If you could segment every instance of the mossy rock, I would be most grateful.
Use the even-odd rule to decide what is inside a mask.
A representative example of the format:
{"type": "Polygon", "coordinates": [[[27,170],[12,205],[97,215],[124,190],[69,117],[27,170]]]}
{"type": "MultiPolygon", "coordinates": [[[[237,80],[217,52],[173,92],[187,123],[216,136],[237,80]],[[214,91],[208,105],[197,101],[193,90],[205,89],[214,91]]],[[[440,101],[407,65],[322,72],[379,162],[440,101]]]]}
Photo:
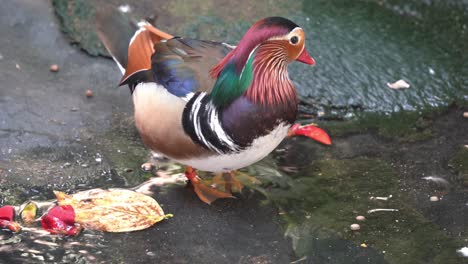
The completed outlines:
{"type": "Polygon", "coordinates": [[[53,0],[52,3],[55,9],[55,11],[61,23],[61,29],[67,36],[70,39],[71,43],[79,45],[80,47],[91,55],[96,56],[100,55],[109,56],[107,52],[97,36],[94,23],[95,9],[90,1],[84,0],[62,1],[64,0],[53,0]]]}

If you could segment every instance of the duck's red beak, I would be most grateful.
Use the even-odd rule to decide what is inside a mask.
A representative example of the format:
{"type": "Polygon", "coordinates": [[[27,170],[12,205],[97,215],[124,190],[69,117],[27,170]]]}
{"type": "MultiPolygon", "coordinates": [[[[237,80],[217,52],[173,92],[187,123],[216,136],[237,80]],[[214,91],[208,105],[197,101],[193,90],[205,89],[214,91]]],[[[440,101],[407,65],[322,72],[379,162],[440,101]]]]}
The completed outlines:
{"type": "Polygon", "coordinates": [[[306,64],[313,65],[315,65],[315,61],[308,53],[305,48],[304,49],[297,59],[296,60],[306,64]]]}

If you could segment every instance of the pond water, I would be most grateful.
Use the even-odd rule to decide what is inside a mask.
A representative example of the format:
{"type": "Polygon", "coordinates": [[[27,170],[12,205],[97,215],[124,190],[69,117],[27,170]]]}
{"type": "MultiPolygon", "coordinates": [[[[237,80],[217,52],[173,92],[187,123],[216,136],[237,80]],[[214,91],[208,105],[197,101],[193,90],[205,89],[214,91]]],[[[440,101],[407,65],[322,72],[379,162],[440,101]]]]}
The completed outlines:
{"type": "MultiPolygon", "coordinates": [[[[6,9],[0,8],[4,18],[0,28],[13,38],[1,44],[5,71],[0,76],[7,77],[15,89],[0,89],[1,124],[0,131],[0,204],[20,204],[28,200],[44,201],[53,198],[52,189],[73,192],[94,188],[120,187],[132,188],[156,176],[171,183],[152,186],[153,195],[174,218],[142,232],[115,234],[86,231],[77,238],[53,237],[33,227],[17,236],[0,230],[0,262],[9,263],[150,263],[290,263],[464,263],[468,262],[457,250],[468,246],[468,120],[463,118],[468,94],[467,41],[467,4],[462,1],[332,1],[312,0],[285,4],[280,1],[231,2],[205,1],[198,3],[180,0],[168,2],[144,1],[133,4],[137,16],[147,16],[156,9],[158,25],[165,30],[194,37],[222,40],[235,43],[255,19],[271,15],[283,15],[292,19],[306,30],[308,50],[318,63],[313,69],[299,64],[291,65],[290,74],[296,83],[302,99],[300,120],[317,122],[331,134],[334,144],[328,148],[304,138],[288,139],[266,159],[241,171],[260,179],[260,184],[245,183],[250,187],[234,200],[217,201],[212,207],[198,201],[183,181],[181,166],[168,161],[158,161],[158,170],[148,174],[139,170],[139,165],[147,160],[148,154],[133,127],[131,103],[125,89],[111,89],[119,76],[116,68],[107,60],[85,56],[61,37],[48,1],[9,1],[5,7],[19,10],[16,16],[7,15],[6,9]],[[63,74],[53,77],[36,69],[49,63],[44,53],[63,63],[63,74]],[[405,79],[412,86],[405,90],[389,90],[387,82],[405,79]],[[74,90],[92,85],[96,95],[91,102],[74,90]],[[39,28],[40,36],[32,30],[22,35],[12,33],[32,25],[39,28]],[[13,62],[22,65],[27,75],[10,69],[13,62]],[[30,94],[34,83],[44,83],[40,90],[30,94]],[[351,224],[360,224],[360,230],[351,231],[351,224]],[[53,105],[54,113],[50,112],[44,105],[53,105]],[[364,222],[356,220],[357,216],[365,216],[364,222]],[[47,39],[58,39],[51,45],[47,39]]],[[[103,1],[77,1],[70,1],[74,8],[54,2],[58,15],[62,17],[69,38],[76,40],[86,28],[87,7],[103,1]]],[[[98,53],[101,48],[93,41],[78,43],[90,53],[98,53]]],[[[117,6],[124,1],[110,1],[117,6]]]]}

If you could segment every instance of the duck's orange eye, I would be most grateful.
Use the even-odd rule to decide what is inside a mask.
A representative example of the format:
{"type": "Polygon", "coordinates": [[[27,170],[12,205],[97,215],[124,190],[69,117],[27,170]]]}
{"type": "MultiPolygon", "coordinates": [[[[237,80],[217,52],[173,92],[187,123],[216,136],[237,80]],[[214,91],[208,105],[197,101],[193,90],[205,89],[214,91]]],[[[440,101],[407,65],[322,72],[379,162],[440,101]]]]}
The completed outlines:
{"type": "Polygon", "coordinates": [[[294,36],[290,38],[290,43],[295,44],[297,44],[299,42],[299,38],[296,36],[294,36]]]}

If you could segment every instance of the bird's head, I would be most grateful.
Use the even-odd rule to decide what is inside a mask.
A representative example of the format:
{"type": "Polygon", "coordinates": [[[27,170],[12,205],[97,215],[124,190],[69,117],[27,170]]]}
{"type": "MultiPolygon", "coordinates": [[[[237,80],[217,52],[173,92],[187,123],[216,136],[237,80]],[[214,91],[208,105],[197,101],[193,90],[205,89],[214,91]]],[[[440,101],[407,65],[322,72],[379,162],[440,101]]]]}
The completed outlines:
{"type": "Polygon", "coordinates": [[[297,60],[306,64],[312,65],[316,64],[314,60],[308,53],[305,48],[305,34],[303,29],[293,22],[285,18],[279,17],[269,17],[258,21],[248,30],[240,42],[238,47],[239,49],[239,53],[250,53],[260,46],[265,45],[271,45],[276,46],[284,53],[280,54],[274,54],[277,56],[282,56],[290,62],[297,60]]]}
{"type": "Polygon", "coordinates": [[[287,65],[296,60],[313,66],[315,62],[305,49],[305,34],[303,29],[293,22],[285,18],[279,17],[269,17],[258,21],[249,28],[240,41],[238,45],[213,68],[210,73],[212,77],[217,79],[213,89],[212,95],[213,101],[216,105],[225,105],[231,102],[246,91],[253,101],[269,102],[272,103],[283,99],[283,93],[289,93],[293,98],[292,83],[290,86],[289,78],[287,74],[287,65]],[[277,87],[284,92],[276,93],[275,98],[265,96],[267,87],[277,87]],[[251,87],[251,83],[261,83],[261,85],[255,85],[251,87]],[[264,80],[273,83],[269,86],[264,80]],[[284,83],[278,82],[279,79],[284,83]]]}
{"type": "Polygon", "coordinates": [[[244,35],[236,48],[225,57],[217,66],[212,69],[212,76],[216,78],[227,64],[235,63],[236,73],[241,72],[250,57],[259,47],[268,46],[272,51],[271,56],[277,56],[288,63],[296,60],[310,65],[314,65],[315,61],[309,54],[305,48],[305,34],[303,29],[293,22],[288,19],[281,17],[269,17],[258,21],[250,27],[250,28],[244,35]]]}

